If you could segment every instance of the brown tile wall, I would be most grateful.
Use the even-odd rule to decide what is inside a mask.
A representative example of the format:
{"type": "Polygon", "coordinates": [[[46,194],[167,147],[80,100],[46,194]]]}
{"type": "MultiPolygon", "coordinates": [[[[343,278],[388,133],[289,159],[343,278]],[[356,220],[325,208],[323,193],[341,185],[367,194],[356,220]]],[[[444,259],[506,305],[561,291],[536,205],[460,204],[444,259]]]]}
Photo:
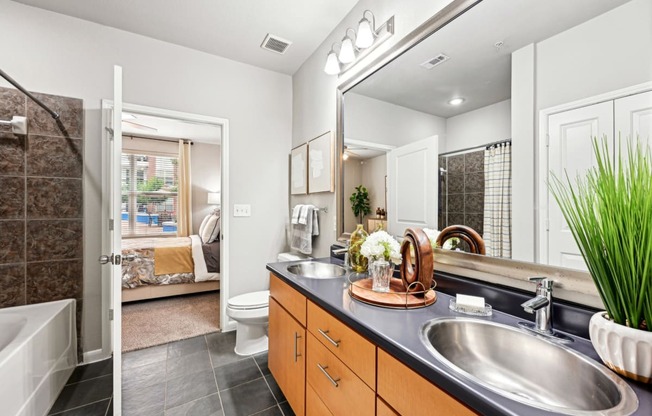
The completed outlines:
{"type": "Polygon", "coordinates": [[[83,291],[83,199],[82,183],[83,163],[83,103],[80,99],[33,93],[60,115],[60,122],[54,121],[49,114],[17,90],[0,87],[0,119],[8,120],[15,115],[28,116],[28,132],[26,136],[12,134],[10,127],[0,125],[0,308],[72,298],[77,299],[78,319],[77,325],[79,345],[82,345],[81,322],[81,310],[83,291]]]}
{"type": "Polygon", "coordinates": [[[483,231],[484,199],[484,150],[449,156],[440,156],[439,165],[447,169],[447,173],[440,178],[440,207],[439,224],[440,230],[450,225],[466,225],[472,228],[482,235],[483,231]]]}

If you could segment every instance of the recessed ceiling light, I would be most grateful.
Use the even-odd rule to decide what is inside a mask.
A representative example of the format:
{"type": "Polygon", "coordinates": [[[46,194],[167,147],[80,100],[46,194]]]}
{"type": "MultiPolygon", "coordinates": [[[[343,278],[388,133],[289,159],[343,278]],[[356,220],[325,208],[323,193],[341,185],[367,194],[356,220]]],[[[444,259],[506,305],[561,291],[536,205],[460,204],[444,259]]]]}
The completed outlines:
{"type": "Polygon", "coordinates": [[[448,101],[448,104],[455,106],[461,105],[465,100],[464,98],[458,97],[459,98],[454,98],[448,101]]]}

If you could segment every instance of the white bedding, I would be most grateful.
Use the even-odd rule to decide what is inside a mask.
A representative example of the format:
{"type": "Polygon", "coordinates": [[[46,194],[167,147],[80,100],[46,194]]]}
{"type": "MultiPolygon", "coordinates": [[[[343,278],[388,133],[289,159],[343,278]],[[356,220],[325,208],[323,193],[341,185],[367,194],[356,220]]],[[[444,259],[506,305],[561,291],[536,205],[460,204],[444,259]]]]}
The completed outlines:
{"type": "Polygon", "coordinates": [[[220,274],[218,273],[212,273],[208,272],[202,249],[202,243],[200,237],[197,235],[191,235],[190,238],[191,238],[192,256],[194,264],[194,277],[196,282],[205,281],[215,280],[219,280],[220,274]]]}

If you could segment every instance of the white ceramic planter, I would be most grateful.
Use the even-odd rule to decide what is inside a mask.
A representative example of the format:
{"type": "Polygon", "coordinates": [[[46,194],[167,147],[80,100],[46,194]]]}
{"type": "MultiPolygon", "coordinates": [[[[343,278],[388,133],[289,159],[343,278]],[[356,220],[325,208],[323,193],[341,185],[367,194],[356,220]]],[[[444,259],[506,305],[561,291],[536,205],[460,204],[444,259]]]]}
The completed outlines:
{"type": "Polygon", "coordinates": [[[589,333],[593,346],[600,357],[607,366],[617,373],[629,378],[646,383],[652,382],[652,332],[632,328],[617,324],[607,318],[605,312],[598,312],[592,316],[589,326],[589,333]]]}

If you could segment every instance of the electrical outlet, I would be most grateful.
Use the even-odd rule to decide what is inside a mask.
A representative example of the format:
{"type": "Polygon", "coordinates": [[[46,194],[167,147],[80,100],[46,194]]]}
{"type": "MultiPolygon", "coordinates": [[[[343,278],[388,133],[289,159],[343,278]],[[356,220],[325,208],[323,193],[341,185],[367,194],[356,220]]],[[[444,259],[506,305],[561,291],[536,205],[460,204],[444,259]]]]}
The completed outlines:
{"type": "Polygon", "coordinates": [[[251,205],[249,204],[234,204],[233,212],[233,216],[236,217],[250,217],[251,215],[251,205]]]}

